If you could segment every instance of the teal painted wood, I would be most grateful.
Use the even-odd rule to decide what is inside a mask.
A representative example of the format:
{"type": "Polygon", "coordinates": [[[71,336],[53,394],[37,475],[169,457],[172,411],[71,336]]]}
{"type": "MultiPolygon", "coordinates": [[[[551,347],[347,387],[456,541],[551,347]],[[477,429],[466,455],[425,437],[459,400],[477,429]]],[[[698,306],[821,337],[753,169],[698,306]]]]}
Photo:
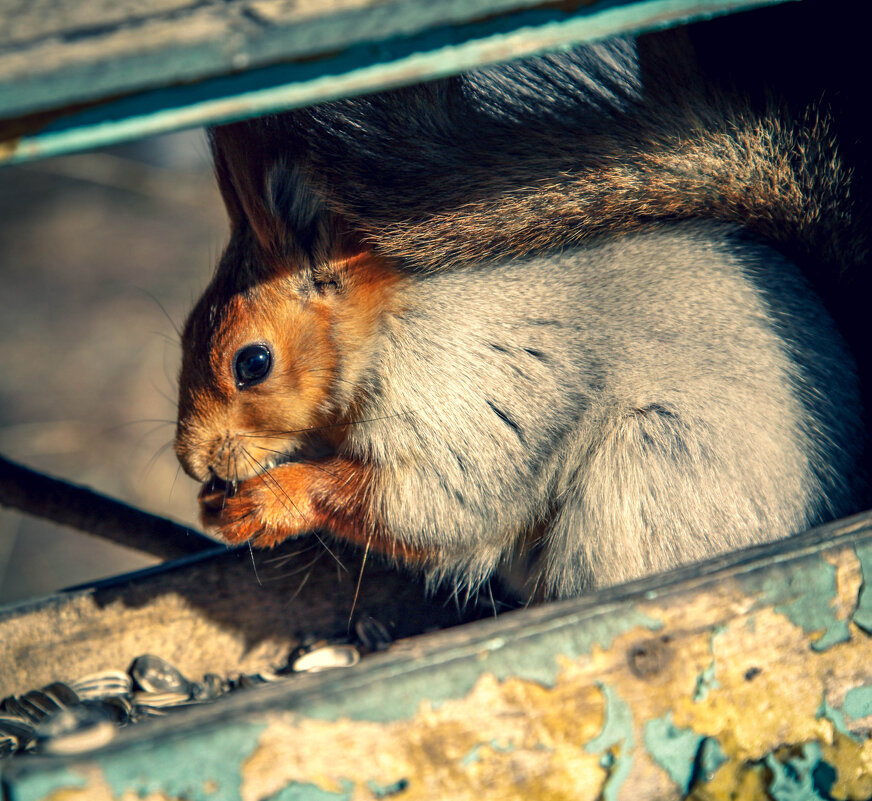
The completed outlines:
{"type": "Polygon", "coordinates": [[[640,2],[610,2],[568,13],[550,9],[532,9],[461,26],[436,28],[414,36],[354,46],[337,55],[315,60],[282,64],[187,85],[141,93],[61,116],[47,125],[42,121],[23,124],[27,134],[0,144],[0,161],[18,163],[102,146],[181,129],[226,122],[458,73],[478,66],[631,32],[646,31],[753,7],[773,4],[784,0],[644,0],[640,2]]]}
{"type": "Polygon", "coordinates": [[[90,2],[71,7],[71,0],[41,0],[35,11],[22,13],[18,0],[0,0],[0,19],[21,20],[0,33],[0,118],[181,82],[190,82],[289,60],[315,57],[359,44],[415,34],[434,27],[461,24],[542,4],[542,0],[440,0],[434,3],[417,0],[333,0],[328,4],[312,0],[232,0],[197,2],[190,0],[120,0],[116,3],[90,2]],[[56,44],[49,49],[43,44],[48,37],[87,43],[87,49],[56,44]],[[10,57],[23,49],[33,55],[25,62],[10,57]],[[59,5],[54,15],[46,6],[59,5]],[[115,44],[123,39],[123,51],[115,44]],[[48,52],[44,63],[39,57],[48,52]]]}
{"type": "MultiPolygon", "coordinates": [[[[680,676],[693,651],[680,648],[698,637],[710,639],[720,681],[712,683],[711,694],[723,690],[722,704],[740,690],[765,706],[778,689],[754,676],[792,672],[800,697],[806,683],[815,683],[806,721],[777,723],[784,709],[774,709],[777,733],[815,731],[825,721],[857,744],[855,760],[866,737],[845,726],[872,713],[872,666],[868,661],[869,636],[862,627],[852,629],[852,642],[827,656],[812,649],[813,639],[801,637],[813,609],[829,618],[815,621],[815,633],[848,612],[853,619],[864,605],[862,591],[871,571],[872,512],[780,542],[764,545],[574,600],[528,609],[419,638],[384,654],[367,657],[353,671],[295,676],[287,684],[262,687],[121,731],[114,745],[78,758],[22,758],[3,765],[4,801],[51,801],[54,792],[103,788],[101,798],[121,799],[127,793],[159,793],[192,801],[235,801],[240,798],[317,800],[352,797],[351,780],[332,791],[297,783],[276,784],[285,794],[260,794],[251,767],[258,758],[276,770],[277,782],[289,780],[269,754],[269,728],[281,738],[296,732],[300,738],[329,729],[337,733],[336,753],[326,756],[340,778],[358,769],[343,752],[359,737],[400,735],[385,748],[416,738],[420,728],[401,730],[404,721],[425,729],[442,708],[468,700],[489,676],[496,693],[483,693],[469,708],[485,723],[502,686],[508,697],[518,697],[506,682],[529,683],[528,708],[536,738],[567,714],[567,703],[574,703],[570,743],[610,768],[600,795],[595,787],[584,797],[667,801],[684,796],[698,760],[711,762],[712,773],[728,759],[700,716],[696,731],[675,722],[671,713],[647,718],[649,697],[666,694],[665,703],[686,709],[672,692],[688,683],[668,684],[670,673],[680,676]],[[730,636],[735,646],[745,635],[756,648],[754,673],[731,669],[741,655],[731,648],[719,657],[714,642],[730,636]],[[797,651],[783,664],[769,637],[783,628],[801,632],[797,643],[806,666],[794,671],[797,651]],[[665,795],[644,775],[629,779],[632,760],[651,759],[673,783],[665,795]],[[846,686],[828,684],[834,665],[854,658],[846,686]],[[575,681],[577,692],[548,699],[549,691],[575,681]],[[561,674],[566,664],[584,666],[587,660],[594,672],[561,674]],[[596,716],[590,686],[604,711],[591,726],[585,720],[596,716]],[[674,649],[672,657],[653,659],[657,642],[665,654],[674,649]],[[611,662],[593,663],[598,654],[612,652],[611,662]],[[767,615],[771,629],[761,631],[767,615]]],[[[518,749],[547,758],[548,742],[483,742],[469,751],[453,748],[456,735],[452,725],[443,752],[414,751],[421,763],[439,772],[449,759],[466,770],[488,749],[492,758],[518,749]]],[[[391,780],[386,764],[372,760],[370,787],[391,780]]],[[[410,798],[421,799],[420,783],[431,775],[424,771],[409,776],[410,798]]],[[[777,777],[783,766],[771,751],[763,758],[777,777]]],[[[822,754],[811,760],[807,751],[817,746],[802,739],[810,765],[827,764],[822,754]]],[[[785,791],[775,798],[814,798],[785,791]]],[[[693,704],[704,710],[706,698],[693,698],[693,704]]],[[[722,715],[722,706],[711,706],[715,720],[722,715]]],[[[508,733],[511,719],[496,722],[508,733]]],[[[854,762],[844,761],[839,769],[852,770],[854,762]]],[[[76,801],[93,796],[63,795],[76,801]]],[[[778,740],[771,747],[797,743],[778,740]]]]}

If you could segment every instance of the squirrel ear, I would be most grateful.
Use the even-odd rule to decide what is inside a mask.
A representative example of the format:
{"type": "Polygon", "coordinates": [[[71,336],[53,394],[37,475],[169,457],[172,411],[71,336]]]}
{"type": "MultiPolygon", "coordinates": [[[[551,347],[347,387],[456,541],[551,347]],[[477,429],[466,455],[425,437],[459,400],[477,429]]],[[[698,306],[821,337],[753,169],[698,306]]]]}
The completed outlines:
{"type": "Polygon", "coordinates": [[[217,181],[234,232],[249,227],[261,243],[267,247],[277,235],[276,225],[265,198],[265,183],[266,173],[274,161],[266,142],[259,130],[249,123],[236,123],[210,129],[208,134],[217,181]]]}
{"type": "Polygon", "coordinates": [[[318,195],[309,187],[300,165],[289,159],[289,147],[266,124],[256,121],[231,124],[210,129],[208,134],[217,181],[234,231],[250,229],[265,251],[280,254],[295,250],[302,255],[311,255],[326,243],[329,234],[334,228],[332,216],[318,195]]]}
{"type": "Polygon", "coordinates": [[[290,234],[292,244],[309,256],[315,256],[320,250],[329,250],[330,243],[337,226],[333,215],[327,208],[323,200],[311,189],[301,165],[280,161],[269,169],[266,184],[266,194],[271,214],[281,225],[285,232],[290,234]]]}

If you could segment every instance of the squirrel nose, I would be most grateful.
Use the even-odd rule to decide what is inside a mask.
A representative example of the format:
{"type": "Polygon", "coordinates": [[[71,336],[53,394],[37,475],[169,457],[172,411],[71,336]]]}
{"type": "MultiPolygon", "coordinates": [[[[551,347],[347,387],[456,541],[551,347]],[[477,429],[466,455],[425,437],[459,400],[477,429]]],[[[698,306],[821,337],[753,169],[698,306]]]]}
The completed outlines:
{"type": "Polygon", "coordinates": [[[174,448],[177,458],[182,468],[186,474],[195,480],[201,483],[207,481],[209,477],[210,469],[201,466],[192,451],[187,445],[181,435],[177,433],[174,448]]]}

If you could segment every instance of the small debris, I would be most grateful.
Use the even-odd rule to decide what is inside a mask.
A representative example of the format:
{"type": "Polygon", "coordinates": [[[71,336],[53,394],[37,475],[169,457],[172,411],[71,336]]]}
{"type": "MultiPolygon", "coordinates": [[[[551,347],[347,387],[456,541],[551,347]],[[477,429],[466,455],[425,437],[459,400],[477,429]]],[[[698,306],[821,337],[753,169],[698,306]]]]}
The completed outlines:
{"type": "Polygon", "coordinates": [[[357,664],[360,658],[360,652],[355,646],[347,644],[335,645],[324,643],[320,643],[297,656],[291,663],[292,671],[296,673],[305,672],[313,673],[332,669],[352,667],[357,664]]]}
{"type": "Polygon", "coordinates": [[[189,680],[174,666],[159,656],[147,654],[136,657],[127,671],[109,670],[89,675],[71,683],[55,682],[20,695],[10,696],[0,701],[0,758],[30,753],[61,755],[80,754],[109,744],[119,729],[148,717],[164,715],[173,709],[211,702],[228,693],[292,679],[293,675],[352,667],[359,662],[361,654],[385,650],[393,641],[386,627],[372,616],[366,616],[356,623],[355,631],[360,647],[349,642],[316,641],[314,637],[303,638],[304,645],[292,652],[286,664],[276,670],[226,677],[208,672],[200,682],[189,680]]]}

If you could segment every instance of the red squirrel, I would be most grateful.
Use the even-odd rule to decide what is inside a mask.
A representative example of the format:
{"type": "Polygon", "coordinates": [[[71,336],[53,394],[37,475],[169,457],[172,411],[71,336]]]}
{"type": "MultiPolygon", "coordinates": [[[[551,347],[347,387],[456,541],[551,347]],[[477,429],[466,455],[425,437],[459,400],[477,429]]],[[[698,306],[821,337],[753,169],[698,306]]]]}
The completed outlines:
{"type": "Polygon", "coordinates": [[[822,109],[794,117],[776,105],[757,112],[738,95],[704,87],[670,55],[670,38],[625,38],[488,68],[428,84],[214,128],[209,134],[217,176],[232,234],[211,282],[184,327],[176,451],[186,472],[204,485],[200,497],[203,525],[226,543],[266,547],[317,529],[473,589],[497,571],[511,572],[521,592],[538,599],[571,596],[749,544],[786,536],[861,508],[857,476],[864,436],[855,362],[806,276],[818,269],[847,270],[866,256],[850,192],[852,177],[822,109]]]}

